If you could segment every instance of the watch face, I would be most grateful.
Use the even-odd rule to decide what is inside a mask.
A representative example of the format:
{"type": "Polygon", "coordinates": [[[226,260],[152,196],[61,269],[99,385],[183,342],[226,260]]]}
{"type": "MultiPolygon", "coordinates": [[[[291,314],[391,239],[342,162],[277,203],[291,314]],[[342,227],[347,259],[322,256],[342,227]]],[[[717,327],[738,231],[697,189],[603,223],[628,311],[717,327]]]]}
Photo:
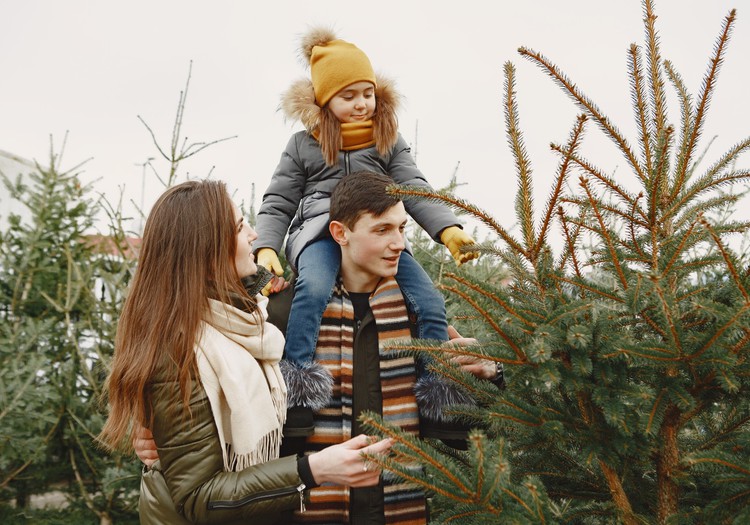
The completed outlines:
{"type": "Polygon", "coordinates": [[[496,374],[495,378],[491,380],[498,388],[505,388],[504,369],[503,364],[497,361],[496,366],[496,374]]]}

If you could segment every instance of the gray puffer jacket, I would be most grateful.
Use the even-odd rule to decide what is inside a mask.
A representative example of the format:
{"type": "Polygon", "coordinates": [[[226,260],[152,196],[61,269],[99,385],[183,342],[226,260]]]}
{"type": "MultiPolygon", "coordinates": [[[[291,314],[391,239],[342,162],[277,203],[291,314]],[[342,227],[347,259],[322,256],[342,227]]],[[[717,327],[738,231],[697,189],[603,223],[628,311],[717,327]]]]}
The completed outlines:
{"type": "MultiPolygon", "coordinates": [[[[289,235],[286,245],[286,258],[295,270],[300,252],[309,244],[325,236],[328,231],[330,196],[340,178],[359,171],[372,171],[390,176],[398,184],[432,188],[415,163],[407,143],[394,129],[393,137],[385,144],[394,144],[386,154],[381,155],[375,146],[349,151],[340,151],[337,165],[326,165],[319,142],[307,131],[296,132],[289,141],[266,191],[258,214],[256,227],[259,237],[254,243],[254,249],[271,248],[279,254],[288,231],[289,235]]],[[[407,212],[436,242],[440,242],[439,235],[446,227],[461,225],[456,216],[447,206],[423,199],[408,199],[403,202],[407,212]]],[[[309,131],[318,127],[320,109],[315,105],[311,82],[305,81],[292,86],[282,105],[287,118],[301,121],[309,131]]],[[[394,112],[398,97],[388,80],[379,79],[376,94],[379,113],[394,112]]]]}

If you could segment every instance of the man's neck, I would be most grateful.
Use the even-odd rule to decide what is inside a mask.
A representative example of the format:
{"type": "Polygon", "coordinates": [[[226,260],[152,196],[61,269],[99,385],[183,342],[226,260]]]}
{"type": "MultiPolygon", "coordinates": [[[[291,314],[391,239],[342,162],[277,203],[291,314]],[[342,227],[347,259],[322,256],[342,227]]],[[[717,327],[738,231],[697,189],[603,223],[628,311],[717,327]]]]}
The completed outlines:
{"type": "Polygon", "coordinates": [[[341,275],[343,284],[347,291],[351,293],[363,293],[372,292],[383,277],[374,275],[368,273],[347,271],[342,266],[341,275]]]}

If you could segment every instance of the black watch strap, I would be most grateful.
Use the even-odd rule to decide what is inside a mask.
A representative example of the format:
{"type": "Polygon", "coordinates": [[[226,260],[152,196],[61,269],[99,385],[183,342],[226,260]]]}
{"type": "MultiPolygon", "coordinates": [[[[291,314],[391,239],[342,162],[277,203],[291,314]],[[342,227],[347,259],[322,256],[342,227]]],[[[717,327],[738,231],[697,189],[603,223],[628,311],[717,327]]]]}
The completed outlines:
{"type": "Polygon", "coordinates": [[[495,377],[489,380],[496,386],[501,389],[505,387],[504,367],[502,362],[496,362],[496,372],[495,377]]]}

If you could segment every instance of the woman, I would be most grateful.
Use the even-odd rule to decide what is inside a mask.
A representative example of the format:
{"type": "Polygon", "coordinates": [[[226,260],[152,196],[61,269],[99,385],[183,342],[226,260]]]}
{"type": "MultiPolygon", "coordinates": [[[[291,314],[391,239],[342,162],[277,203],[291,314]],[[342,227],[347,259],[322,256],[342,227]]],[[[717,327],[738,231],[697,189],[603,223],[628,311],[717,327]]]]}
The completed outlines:
{"type": "Polygon", "coordinates": [[[143,475],[140,507],[141,523],[240,523],[252,518],[252,524],[276,523],[285,512],[304,506],[304,490],[327,481],[356,487],[377,485],[380,472],[363,464],[362,454],[384,453],[390,446],[388,439],[372,444],[363,436],[305,457],[278,457],[282,426],[286,411],[286,388],[278,367],[285,343],[280,331],[266,321],[266,298],[256,293],[268,282],[268,277],[258,278],[251,245],[257,236],[228,196],[224,183],[216,181],[191,181],[169,188],[157,201],[147,219],[138,266],[119,321],[108,389],[110,414],[100,437],[109,447],[129,451],[134,435],[141,426],[152,430],[160,459],[143,475]]]}

